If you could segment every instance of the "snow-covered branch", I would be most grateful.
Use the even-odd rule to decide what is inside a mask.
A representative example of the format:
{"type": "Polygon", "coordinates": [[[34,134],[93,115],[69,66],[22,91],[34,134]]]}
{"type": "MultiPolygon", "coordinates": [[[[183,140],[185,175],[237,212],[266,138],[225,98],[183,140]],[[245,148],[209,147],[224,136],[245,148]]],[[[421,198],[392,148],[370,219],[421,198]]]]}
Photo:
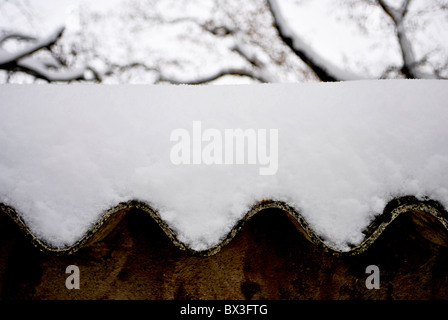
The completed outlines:
{"type": "Polygon", "coordinates": [[[43,79],[49,82],[56,81],[68,81],[85,79],[84,71],[88,68],[66,71],[61,71],[61,66],[59,62],[54,59],[49,63],[40,59],[31,57],[32,54],[43,49],[47,49],[51,51],[51,46],[55,44],[60,38],[64,31],[64,27],[59,27],[51,34],[45,38],[37,39],[28,35],[19,33],[5,33],[0,39],[0,69],[11,71],[21,71],[40,79],[43,79]],[[19,40],[31,41],[23,48],[13,52],[8,51],[2,47],[5,41],[13,38],[19,40]],[[54,70],[58,68],[58,72],[54,70]]]}
{"type": "Polygon", "coordinates": [[[417,78],[413,70],[416,64],[415,57],[413,51],[412,46],[409,40],[406,35],[403,25],[403,21],[406,14],[408,6],[409,6],[410,0],[405,0],[400,8],[396,9],[387,4],[384,0],[377,0],[378,3],[383,10],[391,19],[394,24],[396,33],[401,51],[403,60],[403,65],[401,70],[404,75],[408,78],[417,78]]]}
{"type": "Polygon", "coordinates": [[[403,20],[408,10],[409,5],[411,1],[412,0],[407,0],[403,1],[402,5],[398,9],[391,6],[383,0],[377,0],[377,1],[380,6],[389,17],[393,20],[395,24],[400,24],[403,20]]]}
{"type": "Polygon", "coordinates": [[[351,73],[345,70],[342,70],[327,60],[318,53],[313,50],[310,46],[303,42],[297,34],[293,31],[285,20],[282,13],[277,0],[267,0],[268,6],[274,18],[274,23],[279,35],[285,44],[289,46],[292,51],[311,68],[318,77],[323,81],[336,81],[362,79],[362,77],[351,73]]]}
{"type": "Polygon", "coordinates": [[[137,68],[143,69],[148,72],[153,72],[157,75],[154,84],[167,83],[177,85],[183,84],[194,85],[206,84],[216,80],[225,76],[236,76],[247,77],[262,83],[267,83],[270,81],[259,75],[254,71],[237,68],[225,68],[206,76],[193,79],[186,79],[184,80],[164,75],[160,68],[154,66],[150,66],[142,62],[132,62],[124,65],[120,65],[112,63],[108,63],[108,70],[103,74],[107,76],[116,72],[125,72],[137,68]]]}
{"type": "MultiPolygon", "coordinates": [[[[64,28],[60,27],[54,33],[47,37],[42,39],[39,39],[27,46],[23,49],[15,52],[9,52],[3,49],[0,52],[0,67],[2,67],[9,64],[14,63],[22,58],[31,54],[43,48],[46,48],[52,45],[59,39],[63,32],[64,28]]],[[[2,38],[5,40],[11,37],[5,36],[2,38]]]]}
{"type": "Polygon", "coordinates": [[[386,0],[344,0],[341,4],[326,0],[330,7],[308,0],[285,2],[278,0],[257,0],[253,2],[239,3],[229,0],[207,0],[195,2],[171,0],[150,0],[146,1],[131,1],[123,7],[100,9],[81,6],[70,12],[66,33],[62,27],[42,38],[14,31],[9,25],[9,32],[0,32],[0,75],[7,81],[21,81],[22,76],[14,77],[15,72],[28,74],[47,81],[91,80],[108,83],[136,82],[143,83],[197,84],[208,83],[227,75],[249,78],[259,82],[338,81],[372,78],[447,78],[446,46],[443,42],[444,35],[431,19],[440,20],[448,11],[438,0],[431,0],[427,5],[419,1],[405,0],[396,1],[386,0]],[[73,70],[75,62],[84,61],[86,66],[73,70]],[[315,15],[315,19],[308,19],[307,15],[315,15]]]}
{"type": "Polygon", "coordinates": [[[415,78],[434,78],[430,75],[421,72],[416,68],[422,63],[416,59],[412,45],[406,33],[404,26],[404,20],[408,10],[411,0],[405,0],[399,8],[394,8],[389,5],[383,0],[377,0],[378,4],[383,10],[391,19],[394,25],[396,34],[401,52],[403,63],[401,71],[406,78],[414,79],[415,78]]]}
{"type": "Polygon", "coordinates": [[[49,82],[58,81],[66,81],[81,80],[85,79],[84,74],[84,69],[79,69],[70,71],[58,72],[53,71],[47,67],[45,63],[41,61],[36,59],[26,58],[21,60],[17,62],[17,66],[19,70],[25,72],[34,76],[37,78],[45,80],[49,82]]]}

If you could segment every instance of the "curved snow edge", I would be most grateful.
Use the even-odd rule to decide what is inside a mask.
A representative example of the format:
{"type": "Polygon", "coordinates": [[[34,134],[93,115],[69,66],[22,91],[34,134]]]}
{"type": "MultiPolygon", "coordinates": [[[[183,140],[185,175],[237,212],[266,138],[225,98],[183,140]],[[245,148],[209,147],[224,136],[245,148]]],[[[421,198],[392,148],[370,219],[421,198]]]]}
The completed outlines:
{"type": "Polygon", "coordinates": [[[348,251],[343,251],[333,248],[314,232],[299,212],[293,207],[281,201],[264,200],[254,205],[246,214],[218,244],[206,250],[194,250],[177,238],[176,234],[160,216],[158,212],[146,203],[134,200],[120,203],[116,206],[104,212],[101,217],[88,232],[72,245],[62,248],[57,248],[49,245],[35,236],[30,230],[17,213],[15,209],[0,202],[0,212],[6,213],[19,227],[34,246],[44,253],[63,254],[72,254],[87,245],[95,242],[95,238],[102,234],[107,235],[112,229],[105,225],[111,222],[113,228],[124,218],[130,209],[137,209],[150,215],[177,248],[193,256],[213,256],[233,240],[238,233],[251,218],[261,211],[268,209],[279,209],[287,214],[291,221],[302,234],[311,242],[330,254],[349,256],[361,254],[367,250],[378,238],[388,226],[399,216],[404,213],[426,213],[436,218],[448,233],[448,212],[439,202],[430,199],[424,200],[419,200],[413,196],[404,196],[390,200],[385,207],[382,214],[377,216],[373,222],[363,231],[365,238],[361,243],[353,247],[348,251]]]}

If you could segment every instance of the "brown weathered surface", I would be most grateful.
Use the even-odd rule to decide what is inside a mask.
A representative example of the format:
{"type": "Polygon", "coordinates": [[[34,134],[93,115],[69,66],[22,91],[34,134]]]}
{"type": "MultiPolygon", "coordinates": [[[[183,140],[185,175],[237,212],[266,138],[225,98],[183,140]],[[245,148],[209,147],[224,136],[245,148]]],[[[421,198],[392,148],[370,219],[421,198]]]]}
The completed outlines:
{"type": "Polygon", "coordinates": [[[263,211],[249,221],[228,245],[215,255],[208,257],[191,257],[176,247],[150,216],[132,208],[118,226],[103,239],[82,248],[72,255],[44,254],[31,245],[11,219],[4,214],[0,215],[0,297],[5,300],[14,299],[448,299],[448,232],[430,215],[417,212],[401,214],[364,253],[354,256],[333,256],[306,239],[281,210],[272,209],[263,211]],[[365,286],[365,268],[373,263],[381,269],[381,289],[369,291],[365,286]],[[72,263],[80,268],[81,290],[68,290],[65,286],[65,268],[72,263]]]}

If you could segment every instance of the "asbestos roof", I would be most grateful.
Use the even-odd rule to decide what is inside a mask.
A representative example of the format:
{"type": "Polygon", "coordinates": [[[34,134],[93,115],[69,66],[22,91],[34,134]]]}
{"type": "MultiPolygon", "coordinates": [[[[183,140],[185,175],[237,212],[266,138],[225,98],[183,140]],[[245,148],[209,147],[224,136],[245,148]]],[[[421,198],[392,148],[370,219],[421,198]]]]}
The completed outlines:
{"type": "MultiPolygon", "coordinates": [[[[122,203],[106,211],[90,230],[79,240],[71,246],[60,248],[51,247],[37,238],[20,218],[13,208],[1,205],[1,211],[9,215],[18,225],[35,246],[44,252],[63,254],[71,254],[92,243],[107,236],[115,228],[131,209],[136,209],[149,215],[177,248],[194,256],[210,256],[215,254],[233,240],[248,221],[259,212],[270,209],[278,209],[286,213],[292,223],[305,238],[322,250],[338,256],[348,256],[360,254],[367,250],[395,219],[402,214],[416,213],[427,215],[433,224],[440,224],[443,230],[448,231],[448,214],[441,204],[432,200],[420,201],[414,197],[409,196],[395,199],[389,202],[383,213],[364,230],[365,237],[362,242],[346,251],[337,250],[326,245],[322,238],[318,236],[300,214],[292,207],[284,203],[276,201],[263,201],[253,207],[232,229],[218,244],[205,250],[196,250],[181,242],[174,231],[164,222],[156,211],[143,202],[133,201],[122,203]]],[[[433,226],[430,223],[426,232],[430,233],[433,226]]]]}
{"type": "MultiPolygon", "coordinates": [[[[201,257],[194,252],[179,250],[156,221],[142,207],[118,211],[99,228],[95,234],[75,250],[50,252],[38,245],[39,251],[26,240],[15,223],[4,215],[0,213],[0,298],[8,300],[117,300],[139,300],[143,299],[186,300],[220,299],[227,300],[348,300],[407,300],[448,299],[448,232],[438,219],[424,211],[415,210],[418,206],[438,208],[435,203],[428,202],[421,204],[412,199],[402,199],[388,205],[389,210],[403,209],[407,207],[410,211],[399,213],[393,221],[379,221],[378,229],[387,225],[374,242],[366,244],[366,249],[341,254],[323,250],[322,246],[313,242],[304,229],[292,222],[297,221],[282,209],[269,208],[274,203],[268,203],[242,225],[229,243],[218,248],[219,252],[203,252],[201,257]],[[77,265],[80,270],[80,290],[66,290],[64,283],[69,274],[64,274],[68,265],[77,265]],[[376,265],[380,271],[380,289],[368,290],[365,284],[368,275],[365,269],[370,265],[376,265]]],[[[170,310],[176,306],[170,305],[170,310]]]]}

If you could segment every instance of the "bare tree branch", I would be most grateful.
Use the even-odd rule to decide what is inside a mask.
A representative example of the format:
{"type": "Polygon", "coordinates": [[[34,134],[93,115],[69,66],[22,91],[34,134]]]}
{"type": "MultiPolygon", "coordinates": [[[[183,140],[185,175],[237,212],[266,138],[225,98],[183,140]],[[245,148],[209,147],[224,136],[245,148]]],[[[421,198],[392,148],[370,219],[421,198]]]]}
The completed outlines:
{"type": "Polygon", "coordinates": [[[262,62],[254,55],[249,54],[245,48],[240,45],[236,44],[232,49],[233,51],[237,53],[243,58],[248,61],[251,65],[257,68],[263,68],[264,66],[262,62]]]}
{"type": "Polygon", "coordinates": [[[120,71],[118,72],[123,72],[136,68],[141,68],[145,70],[146,71],[150,71],[160,73],[160,71],[158,68],[152,67],[149,66],[144,63],[138,62],[134,62],[122,65],[106,62],[108,66],[108,71],[104,74],[108,75],[112,74],[114,69],[120,71]]]}
{"type": "Polygon", "coordinates": [[[194,85],[205,84],[211,82],[220,78],[227,75],[238,76],[248,77],[262,83],[267,83],[268,81],[262,77],[255,74],[249,71],[240,69],[225,69],[219,71],[216,73],[206,77],[198,79],[190,80],[183,81],[166,77],[161,75],[156,83],[167,82],[171,84],[187,84],[194,85]]]}
{"type": "Polygon", "coordinates": [[[190,80],[185,80],[177,79],[163,75],[159,68],[146,65],[145,63],[139,62],[133,62],[124,65],[120,65],[112,63],[108,63],[109,69],[104,75],[110,75],[116,70],[119,72],[125,72],[137,68],[141,68],[146,71],[154,72],[158,74],[157,80],[154,82],[155,84],[162,83],[168,83],[176,85],[186,84],[189,85],[197,85],[209,83],[220,78],[228,75],[232,76],[236,76],[247,77],[255,80],[261,83],[266,83],[270,81],[261,76],[257,75],[253,72],[247,70],[235,68],[229,68],[217,71],[216,73],[201,78],[190,80]]]}

